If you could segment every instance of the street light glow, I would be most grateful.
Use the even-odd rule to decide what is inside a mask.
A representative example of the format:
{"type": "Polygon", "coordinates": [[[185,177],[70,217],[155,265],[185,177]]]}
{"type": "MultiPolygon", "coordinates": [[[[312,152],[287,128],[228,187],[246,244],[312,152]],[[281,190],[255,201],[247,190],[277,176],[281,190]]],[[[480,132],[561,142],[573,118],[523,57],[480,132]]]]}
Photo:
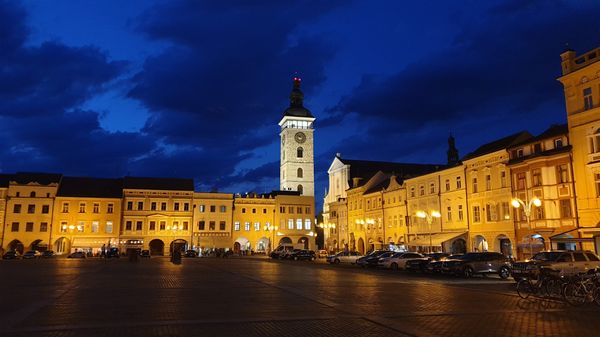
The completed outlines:
{"type": "Polygon", "coordinates": [[[515,208],[519,208],[520,206],[520,204],[518,200],[514,198],[511,201],[512,206],[515,208]]]}
{"type": "Polygon", "coordinates": [[[536,197],[535,196],[532,200],[534,206],[535,205],[536,207],[540,207],[542,203],[540,199],[536,197]]]}
{"type": "Polygon", "coordinates": [[[431,216],[436,218],[440,218],[441,216],[440,212],[433,210],[435,211],[431,211],[431,216]]]}
{"type": "Polygon", "coordinates": [[[422,218],[426,218],[427,214],[423,211],[417,211],[416,214],[417,217],[422,218]]]}

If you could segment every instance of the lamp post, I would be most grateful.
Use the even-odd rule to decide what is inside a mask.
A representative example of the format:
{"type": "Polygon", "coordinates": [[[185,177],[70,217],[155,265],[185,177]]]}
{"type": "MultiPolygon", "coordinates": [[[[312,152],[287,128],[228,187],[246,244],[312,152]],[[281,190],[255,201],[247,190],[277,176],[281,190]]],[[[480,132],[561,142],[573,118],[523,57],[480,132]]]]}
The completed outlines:
{"type": "Polygon", "coordinates": [[[274,239],[274,235],[277,230],[278,230],[278,226],[274,226],[270,224],[268,224],[264,226],[264,230],[267,231],[271,232],[271,239],[269,243],[269,254],[272,250],[272,248],[274,239]]]}
{"type": "MultiPolygon", "coordinates": [[[[324,234],[326,229],[328,230],[328,234],[327,236],[329,237],[331,233],[330,230],[336,228],[336,224],[334,223],[322,223],[318,226],[324,230],[324,234]]],[[[337,250],[335,246],[334,247],[334,248],[337,253],[337,250]]],[[[327,243],[327,241],[325,238],[325,243],[327,243]]],[[[328,247],[330,246],[328,245],[327,245],[328,247]]]]}
{"type": "Polygon", "coordinates": [[[432,250],[432,226],[433,218],[440,218],[441,216],[440,212],[439,212],[435,210],[432,210],[428,212],[424,211],[417,211],[416,214],[417,217],[426,219],[429,229],[429,251],[431,254],[432,250]]]}
{"type": "MultiPolygon", "coordinates": [[[[516,209],[523,207],[523,211],[527,221],[528,227],[531,229],[530,221],[532,206],[539,207],[543,204],[540,199],[534,196],[532,199],[527,202],[515,197],[511,201],[511,205],[516,209]]],[[[531,238],[530,240],[530,255],[533,256],[531,238]]]]}

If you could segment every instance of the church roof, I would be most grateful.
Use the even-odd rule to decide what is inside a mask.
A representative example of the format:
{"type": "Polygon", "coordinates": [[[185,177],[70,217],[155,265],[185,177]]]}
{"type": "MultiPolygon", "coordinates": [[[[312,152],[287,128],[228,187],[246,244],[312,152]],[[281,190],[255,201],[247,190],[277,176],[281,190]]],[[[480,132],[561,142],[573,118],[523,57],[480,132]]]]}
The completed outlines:
{"type": "Polygon", "coordinates": [[[511,147],[512,145],[526,141],[532,138],[532,136],[529,132],[525,131],[521,131],[516,133],[497,140],[483,145],[478,148],[474,151],[466,155],[462,160],[466,160],[470,159],[487,154],[511,147]]]}
{"type": "Polygon", "coordinates": [[[303,102],[304,96],[300,88],[301,80],[298,76],[293,78],[294,83],[293,88],[290,94],[290,106],[283,112],[284,116],[299,117],[305,117],[314,118],[310,111],[303,106],[303,102]]]}
{"type": "Polygon", "coordinates": [[[394,174],[401,180],[433,172],[445,168],[445,165],[433,164],[400,163],[393,162],[371,161],[361,160],[345,159],[339,158],[340,161],[345,164],[350,166],[349,182],[349,186],[354,187],[352,183],[352,178],[359,177],[363,179],[359,182],[359,187],[366,182],[379,171],[389,174],[394,174]]]}

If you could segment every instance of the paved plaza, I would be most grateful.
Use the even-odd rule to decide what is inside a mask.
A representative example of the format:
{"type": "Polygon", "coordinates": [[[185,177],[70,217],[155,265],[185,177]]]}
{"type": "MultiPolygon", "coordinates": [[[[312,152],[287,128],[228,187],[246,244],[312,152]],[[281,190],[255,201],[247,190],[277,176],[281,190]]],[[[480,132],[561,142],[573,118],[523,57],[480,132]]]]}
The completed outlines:
{"type": "Polygon", "coordinates": [[[513,283],[495,278],[476,278],[469,280],[454,278],[433,277],[381,270],[365,270],[352,266],[333,266],[322,263],[278,261],[256,258],[236,258],[226,259],[208,258],[186,259],[179,265],[172,264],[167,258],[153,258],[132,263],[125,259],[104,261],[95,259],[79,260],[64,259],[19,261],[0,261],[0,336],[261,336],[596,336],[600,335],[600,307],[588,306],[576,309],[555,301],[525,301],[516,296],[513,283]]]}

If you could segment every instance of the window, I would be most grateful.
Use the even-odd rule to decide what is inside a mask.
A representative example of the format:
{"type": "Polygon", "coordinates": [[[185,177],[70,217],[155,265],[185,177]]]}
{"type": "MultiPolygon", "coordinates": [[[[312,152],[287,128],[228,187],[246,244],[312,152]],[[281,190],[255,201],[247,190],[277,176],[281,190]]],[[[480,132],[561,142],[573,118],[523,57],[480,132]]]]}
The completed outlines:
{"type": "Polygon", "coordinates": [[[240,224],[239,222],[235,222],[234,225],[234,230],[236,231],[240,231],[240,224]]]}
{"type": "Polygon", "coordinates": [[[280,206],[280,213],[285,213],[286,208],[284,206],[280,206]]]}
{"type": "Polygon", "coordinates": [[[480,207],[478,206],[473,206],[473,221],[475,222],[479,222],[481,221],[480,214],[480,207]]]}
{"type": "Polygon", "coordinates": [[[209,221],[209,230],[211,231],[215,231],[216,229],[216,222],[214,221],[209,221]]]}
{"type": "Polygon", "coordinates": [[[433,194],[435,193],[435,185],[434,183],[430,183],[430,192],[428,193],[433,194]]]}
{"type": "Polygon", "coordinates": [[[292,219],[288,219],[288,229],[294,229],[294,220],[292,219]]]}
{"type": "Polygon", "coordinates": [[[145,202],[142,201],[138,202],[137,206],[137,210],[143,210],[144,208],[144,203],[145,202]]]}
{"type": "Polygon", "coordinates": [[[28,232],[33,232],[33,227],[34,223],[32,222],[27,222],[26,225],[25,231],[28,232]]]}
{"type": "Polygon", "coordinates": [[[109,203],[107,206],[107,212],[108,214],[112,214],[114,211],[114,207],[113,203],[109,203]]]}
{"type": "Polygon", "coordinates": [[[459,176],[457,177],[456,178],[456,188],[458,189],[462,188],[462,184],[461,177],[459,176]]]}
{"type": "Polygon", "coordinates": [[[86,207],[85,203],[80,203],[79,206],[79,213],[85,213],[86,209],[86,207]]]}
{"type": "Polygon", "coordinates": [[[13,213],[21,213],[21,205],[19,204],[15,204],[13,208],[13,213]]]}
{"type": "Polygon", "coordinates": [[[130,231],[132,230],[132,221],[126,221],[126,223],[125,230],[130,231]]]}
{"type": "Polygon", "coordinates": [[[40,232],[47,232],[48,228],[48,223],[46,222],[41,222],[40,225],[40,232]]]}
{"type": "Polygon", "coordinates": [[[536,143],[535,145],[534,143],[533,149],[533,153],[537,154],[542,152],[542,148],[541,143],[536,143]]]}
{"type": "Polygon", "coordinates": [[[447,221],[450,222],[452,221],[452,213],[451,206],[448,206],[447,209],[447,221]]]}
{"type": "Polygon", "coordinates": [[[288,213],[293,214],[294,212],[294,207],[290,206],[289,208],[288,206],[288,213]]]}
{"type": "Polygon", "coordinates": [[[554,140],[554,146],[557,150],[558,149],[563,147],[563,140],[560,138],[554,140]]]}
{"type": "Polygon", "coordinates": [[[112,233],[113,231],[113,222],[109,221],[106,222],[105,232],[108,233],[112,233]]]}
{"type": "Polygon", "coordinates": [[[298,168],[297,171],[297,177],[299,178],[303,178],[303,172],[302,168],[298,168]]]}
{"type": "Polygon", "coordinates": [[[166,211],[167,209],[167,204],[166,202],[162,202],[161,205],[161,211],[166,211]]]}
{"type": "Polygon", "coordinates": [[[242,213],[246,213],[246,209],[244,208],[242,208],[242,213]]]}
{"type": "Polygon", "coordinates": [[[424,185],[420,185],[419,188],[420,192],[419,195],[422,196],[425,194],[425,190],[424,185]]]}
{"type": "Polygon", "coordinates": [[[564,218],[570,218],[572,217],[571,210],[571,201],[568,199],[564,199],[560,200],[560,207],[561,217],[564,218]]]}
{"type": "Polygon", "coordinates": [[[593,101],[592,92],[591,88],[586,88],[583,90],[584,102],[584,110],[588,110],[593,108],[593,101]]]}
{"type": "Polygon", "coordinates": [[[263,214],[266,214],[267,213],[267,209],[265,208],[263,208],[263,214]]]}
{"type": "Polygon", "coordinates": [[[67,222],[61,222],[60,228],[60,232],[67,232],[67,222]]]}
{"type": "Polygon", "coordinates": [[[151,209],[152,211],[156,211],[157,207],[157,203],[155,202],[151,202],[151,209]]]}
{"type": "Polygon", "coordinates": [[[77,228],[77,232],[83,233],[85,228],[85,223],[83,221],[79,221],[77,228]]]}
{"type": "Polygon", "coordinates": [[[205,211],[205,205],[199,205],[199,212],[204,213],[205,211]]]}
{"type": "Polygon", "coordinates": [[[517,190],[522,190],[526,188],[526,173],[524,172],[520,172],[522,173],[517,173],[517,185],[516,183],[517,190]]]}
{"type": "Polygon", "coordinates": [[[509,203],[507,202],[503,202],[501,203],[502,211],[502,215],[504,220],[508,220],[511,218],[510,214],[510,210],[509,203]]]}
{"type": "Polygon", "coordinates": [[[566,163],[561,165],[559,165],[556,167],[557,171],[557,179],[558,183],[565,183],[569,181],[568,176],[568,171],[566,163]]]}
{"type": "Polygon", "coordinates": [[[516,150],[516,157],[519,158],[523,157],[523,149],[520,149],[516,150]]]}
{"type": "Polygon", "coordinates": [[[11,232],[18,232],[19,230],[19,223],[17,222],[13,222],[11,225],[11,232]]]}
{"type": "Polygon", "coordinates": [[[93,213],[99,213],[99,205],[98,203],[94,203],[93,206],[93,213]]]}
{"type": "Polygon", "coordinates": [[[303,207],[297,207],[296,212],[298,214],[302,214],[303,209],[301,208],[303,207]]]}
{"type": "Polygon", "coordinates": [[[35,198],[36,197],[36,193],[37,192],[33,191],[31,192],[30,193],[30,197],[35,198]]]}
{"type": "Polygon", "coordinates": [[[256,213],[256,208],[252,208],[252,213],[256,213]]]}
{"type": "Polygon", "coordinates": [[[227,208],[225,205],[221,205],[220,207],[220,211],[221,213],[225,213],[226,212],[226,208],[227,208]]]}
{"type": "Polygon", "coordinates": [[[311,208],[310,207],[306,207],[305,210],[305,214],[310,214],[311,212],[311,208]]]}
{"type": "Polygon", "coordinates": [[[97,221],[93,221],[91,225],[91,232],[93,233],[97,233],[99,229],[99,222],[97,221]]]}
{"type": "Polygon", "coordinates": [[[189,211],[189,203],[184,203],[184,211],[189,211]]]}
{"type": "Polygon", "coordinates": [[[491,175],[486,175],[486,190],[491,190],[491,175]]]}
{"type": "Polygon", "coordinates": [[[410,194],[410,196],[414,198],[415,196],[415,188],[413,187],[411,187],[410,194]]]}
{"type": "Polygon", "coordinates": [[[64,213],[68,213],[69,211],[69,204],[67,203],[63,203],[62,206],[62,212],[64,213]]]}
{"type": "Polygon", "coordinates": [[[591,253],[588,253],[590,252],[584,254],[588,257],[589,261],[600,261],[600,260],[595,254],[591,253]]]}
{"type": "Polygon", "coordinates": [[[159,224],[159,229],[161,230],[165,230],[166,228],[166,221],[160,221],[159,224]]]}
{"type": "Polygon", "coordinates": [[[250,231],[250,222],[245,222],[245,231],[250,231]]]}
{"type": "Polygon", "coordinates": [[[132,210],[133,208],[133,203],[132,201],[128,201],[127,204],[127,210],[132,210]]]}
{"type": "Polygon", "coordinates": [[[304,228],[306,230],[310,230],[311,228],[311,220],[309,219],[305,219],[304,228]]]}
{"type": "Polygon", "coordinates": [[[540,219],[544,219],[544,210],[543,206],[540,206],[535,208],[535,219],[542,220],[540,219]]]}
{"type": "Polygon", "coordinates": [[[156,229],[156,221],[150,221],[149,224],[149,231],[155,231],[156,229]]]}
{"type": "Polygon", "coordinates": [[[596,192],[596,196],[599,197],[600,197],[600,173],[595,173],[594,176],[595,180],[596,192]]]}
{"type": "Polygon", "coordinates": [[[507,187],[506,171],[501,171],[500,176],[501,174],[501,187],[503,188],[507,187]]]}
{"type": "Polygon", "coordinates": [[[477,185],[477,178],[473,178],[472,181],[472,185],[473,193],[477,193],[478,192],[477,185]]]}
{"type": "Polygon", "coordinates": [[[142,231],[143,222],[141,221],[137,221],[136,224],[136,231],[142,231]]]}
{"type": "Polygon", "coordinates": [[[448,191],[450,190],[450,181],[451,180],[447,179],[445,181],[445,190],[448,191]]]}
{"type": "Polygon", "coordinates": [[[254,226],[255,231],[260,231],[260,223],[258,222],[256,222],[255,221],[254,226]]]}
{"type": "Polygon", "coordinates": [[[535,186],[541,186],[542,184],[541,170],[539,169],[533,169],[532,172],[532,185],[535,186]]]}
{"type": "MultiPolygon", "coordinates": [[[[198,229],[201,230],[205,230],[205,221],[203,220],[201,221],[199,221],[198,224],[198,229]]],[[[239,228],[238,229],[239,231],[239,228]]]]}
{"type": "Polygon", "coordinates": [[[178,202],[175,202],[174,205],[174,211],[179,211],[180,205],[178,202]]]}
{"type": "Polygon", "coordinates": [[[301,196],[303,193],[303,187],[300,183],[297,187],[297,190],[300,194],[301,196]]]}
{"type": "Polygon", "coordinates": [[[486,221],[488,222],[493,221],[497,221],[497,205],[487,204],[486,205],[486,221]]]}
{"type": "Polygon", "coordinates": [[[226,230],[226,222],[224,221],[220,221],[219,226],[219,230],[224,231],[226,230]]]}
{"type": "Polygon", "coordinates": [[[303,222],[302,219],[297,219],[296,222],[296,229],[298,230],[302,230],[303,226],[303,222]]]}
{"type": "Polygon", "coordinates": [[[177,221],[173,221],[172,229],[174,230],[181,229],[179,225],[179,222],[177,221]]]}
{"type": "Polygon", "coordinates": [[[28,212],[26,213],[30,214],[34,214],[35,212],[35,204],[29,204],[28,207],[28,212]]]}
{"type": "Polygon", "coordinates": [[[302,147],[298,147],[297,150],[297,158],[302,158],[303,156],[303,149],[302,147]]]}
{"type": "Polygon", "coordinates": [[[458,219],[459,221],[463,221],[463,207],[462,205],[458,205],[458,219]]]}

